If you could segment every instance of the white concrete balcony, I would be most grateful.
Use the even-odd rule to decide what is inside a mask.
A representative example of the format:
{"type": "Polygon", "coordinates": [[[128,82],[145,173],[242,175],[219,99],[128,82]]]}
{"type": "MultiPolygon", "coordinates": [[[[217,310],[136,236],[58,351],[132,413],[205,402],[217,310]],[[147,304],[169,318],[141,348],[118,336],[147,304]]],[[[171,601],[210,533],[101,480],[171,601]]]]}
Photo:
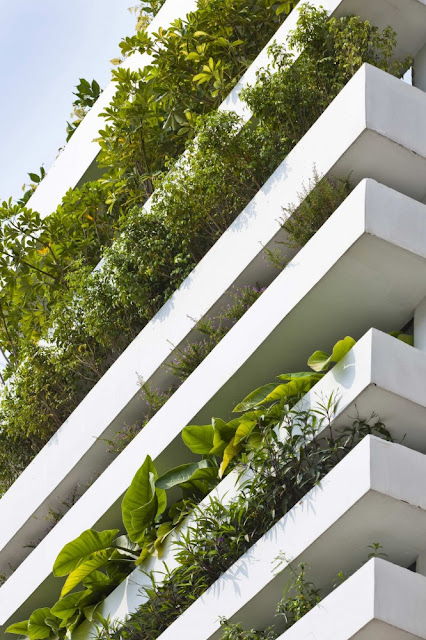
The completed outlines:
{"type": "MultiPolygon", "coordinates": [[[[145,413],[145,404],[140,392],[138,375],[155,387],[170,384],[162,366],[173,354],[172,343],[177,348],[188,338],[194,338],[194,318],[209,317],[228,301],[228,291],[235,285],[268,283],[276,273],[264,260],[264,247],[273,248],[276,240],[282,238],[278,221],[286,204],[295,200],[311,175],[314,161],[320,174],[351,175],[355,183],[366,177],[373,177],[417,199],[425,198],[426,188],[423,179],[426,168],[426,130],[423,126],[426,98],[424,93],[366,64],[357,74],[275,172],[255,197],[175,293],[98,383],[0,501],[0,520],[5,523],[0,534],[0,569],[18,561],[29,551],[22,548],[44,535],[46,530],[45,516],[49,507],[56,508],[70,493],[78,482],[84,485],[97,472],[102,472],[112,461],[101,438],[109,438],[125,424],[131,424],[145,413]]],[[[308,336],[300,337],[297,348],[290,347],[285,358],[273,370],[303,366],[310,353],[319,346],[325,347],[347,332],[359,336],[372,326],[387,330],[402,327],[412,316],[413,310],[425,294],[424,283],[424,206],[372,182],[358,189],[335,219],[345,221],[326,226],[309,245],[315,249],[305,248],[278,279],[285,288],[282,314],[286,314],[295,306],[304,308],[303,296],[324,279],[333,281],[333,285],[310,292],[315,305],[293,315],[308,326],[313,308],[317,317],[339,305],[334,324],[327,318],[308,336]],[[364,217],[364,193],[368,195],[368,217],[364,217]],[[349,304],[342,304],[349,294],[349,287],[353,287],[349,304]],[[330,247],[325,257],[321,242],[330,247]],[[359,266],[354,269],[349,254],[359,266]]],[[[212,374],[219,388],[226,381],[218,379],[218,369],[212,374]]],[[[256,335],[258,329],[252,327],[242,340],[247,343],[246,335],[256,335]]]]}
{"type": "MultiPolygon", "coordinates": [[[[293,566],[302,561],[310,564],[309,579],[326,593],[330,591],[340,570],[350,574],[358,569],[367,559],[371,542],[380,541],[389,561],[404,567],[409,567],[426,547],[426,499],[421,489],[426,479],[426,456],[400,445],[386,442],[368,435],[360,444],[226,572],[161,635],[158,639],[217,640],[221,635],[219,618],[223,616],[232,622],[240,622],[247,628],[263,629],[273,623],[275,608],[282,595],[283,589],[290,576],[289,562],[293,566]],[[278,568],[276,558],[283,554],[288,558],[278,568]]],[[[119,587],[104,603],[102,613],[110,613],[114,606],[122,612],[127,598],[126,592],[119,587]]],[[[86,622],[75,636],[77,640],[88,639],[93,630],[86,622]]],[[[413,574],[418,584],[426,584],[425,577],[413,574]]],[[[307,636],[296,636],[305,639],[314,628],[305,626],[304,630],[307,636]]]]}
{"type": "Polygon", "coordinates": [[[357,343],[344,359],[339,363],[306,395],[296,408],[302,410],[318,410],[320,404],[332,396],[337,400],[337,407],[333,417],[333,429],[339,429],[349,425],[358,415],[364,418],[369,418],[372,412],[377,414],[390,432],[394,440],[420,452],[426,453],[426,401],[425,390],[426,370],[426,353],[375,329],[371,329],[357,343]]]}
{"type": "Polygon", "coordinates": [[[351,639],[362,640],[413,640],[417,638],[426,638],[426,612],[424,604],[426,599],[426,578],[379,558],[373,558],[280,637],[279,640],[305,640],[309,639],[322,640],[347,640],[351,639]]]}
{"type": "MultiPolygon", "coordinates": [[[[152,456],[160,472],[190,459],[190,453],[183,445],[179,434],[187,423],[205,423],[214,415],[224,416],[225,407],[231,408],[248,392],[283,371],[300,370],[309,355],[318,347],[327,348],[346,333],[358,337],[373,324],[387,330],[404,325],[425,295],[426,262],[425,258],[426,236],[425,206],[371,180],[362,182],[262,296],[134,440],[104,472],[23,563],[0,590],[0,624],[16,617],[25,617],[27,610],[54,602],[61,582],[49,577],[56,556],[65,543],[89,527],[104,528],[120,525],[120,499],[147,453],[152,456]]],[[[425,406],[421,382],[424,378],[426,355],[390,337],[372,331],[354,355],[348,354],[348,362],[343,367],[342,387],[354,380],[352,400],[349,391],[341,406],[347,408],[365,391],[382,381],[384,392],[395,395],[394,409],[398,401],[398,384],[403,402],[399,417],[412,402],[414,426],[421,432],[425,406]],[[397,369],[393,378],[387,370],[389,364],[403,357],[414,366],[413,374],[404,381],[404,369],[397,369]],[[384,369],[371,364],[375,353],[384,358],[384,369]],[[366,370],[352,376],[353,364],[358,362],[366,370]],[[409,385],[412,379],[416,382],[412,389],[409,385]]],[[[2,553],[3,560],[17,543],[15,538],[2,553]]],[[[12,502],[4,522],[15,516],[15,508],[12,502]]],[[[378,408],[370,405],[368,415],[378,408]]]]}
{"type": "MultiPolygon", "coordinates": [[[[396,441],[401,441],[422,451],[426,450],[426,400],[424,396],[424,381],[426,374],[426,354],[376,330],[370,330],[347,355],[304,400],[302,408],[315,407],[315,402],[331,393],[338,394],[340,398],[332,429],[350,425],[355,415],[369,417],[374,409],[378,413],[396,441]]],[[[141,591],[141,586],[149,586],[149,575],[152,570],[160,581],[165,562],[170,570],[177,566],[173,547],[169,545],[162,559],[151,559],[136,570],[106,600],[101,609],[102,616],[121,621],[130,613],[134,612],[145,599],[141,591]]],[[[238,485],[234,484],[233,476],[229,476],[218,487],[214,493],[222,500],[224,495],[228,504],[238,492],[238,485]]],[[[83,640],[88,636],[90,625],[86,622],[76,633],[76,640],[83,640]]],[[[199,507],[209,503],[209,496],[199,507]]]]}
{"type": "MultiPolygon", "coordinates": [[[[110,104],[116,92],[116,82],[110,82],[49,170],[47,175],[30,199],[26,206],[38,212],[44,217],[55,211],[68,190],[97,177],[96,158],[100,150],[99,144],[95,141],[99,136],[99,131],[104,128],[107,123],[101,115],[110,104]]],[[[197,0],[167,0],[148,27],[148,33],[155,33],[160,27],[167,28],[175,19],[183,17],[196,8],[197,0]]],[[[125,60],[122,66],[134,70],[143,68],[151,63],[152,57],[148,54],[134,54],[125,60]]]]}
{"type": "MultiPolygon", "coordinates": [[[[111,82],[86,117],[53,165],[45,178],[29,201],[28,206],[43,216],[49,215],[56,209],[68,189],[73,188],[91,179],[97,174],[96,159],[100,149],[96,141],[98,133],[107,123],[99,116],[110,103],[116,90],[115,83],[111,82]]],[[[310,0],[313,6],[322,6],[332,15],[337,17],[353,14],[358,15],[381,28],[390,25],[396,30],[398,37],[397,55],[414,57],[426,42],[426,0],[399,0],[398,4],[391,0],[318,0],[310,0]]],[[[240,89],[255,81],[256,71],[268,63],[267,49],[273,41],[284,43],[290,31],[295,28],[298,13],[297,7],[265,47],[220,107],[223,110],[234,110],[248,120],[251,114],[247,107],[239,99],[240,89]]],[[[148,28],[150,32],[155,32],[159,26],[166,28],[175,18],[182,17],[196,8],[196,0],[167,0],[148,28]]],[[[122,65],[136,71],[152,61],[149,55],[133,54],[122,65]]]]}

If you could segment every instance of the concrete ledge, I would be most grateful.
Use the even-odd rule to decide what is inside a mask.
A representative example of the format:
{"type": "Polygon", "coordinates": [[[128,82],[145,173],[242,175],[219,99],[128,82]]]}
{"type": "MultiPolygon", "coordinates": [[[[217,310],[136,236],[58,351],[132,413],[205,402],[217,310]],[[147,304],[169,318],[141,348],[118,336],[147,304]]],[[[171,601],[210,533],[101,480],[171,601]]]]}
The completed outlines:
{"type": "Polygon", "coordinates": [[[350,425],[356,417],[369,418],[373,412],[378,415],[390,432],[394,440],[420,452],[426,453],[426,398],[425,394],[426,366],[426,353],[410,346],[376,329],[371,329],[358,342],[342,361],[335,366],[303,399],[296,408],[302,410],[315,410],[332,396],[337,400],[337,408],[333,418],[333,428],[337,429],[350,425]]]}
{"type": "MultiPolygon", "coordinates": [[[[145,404],[140,392],[138,375],[154,386],[162,387],[171,383],[162,366],[180,344],[194,337],[194,318],[208,317],[228,302],[228,291],[234,286],[259,283],[267,285],[277,273],[265,262],[263,247],[274,248],[276,240],[281,238],[278,220],[286,203],[297,201],[298,194],[311,176],[314,162],[320,174],[351,175],[355,183],[368,175],[421,200],[426,192],[423,177],[426,167],[426,130],[422,125],[426,106],[426,94],[372,67],[364,66],[285,160],[255,197],[175,293],[102,378],[0,501],[0,520],[5,524],[0,533],[0,566],[7,566],[11,556],[14,563],[26,554],[21,548],[46,534],[45,516],[49,507],[56,508],[70,493],[76,484],[89,482],[96,472],[102,472],[111,461],[102,438],[109,438],[126,423],[131,424],[145,413],[145,404]],[[3,551],[14,539],[13,549],[3,562],[3,551]],[[18,512],[14,506],[18,501],[21,506],[18,512]]],[[[400,273],[392,271],[380,295],[386,292],[389,303],[399,281],[401,289],[397,294],[411,299],[400,314],[398,304],[387,304],[391,329],[402,326],[410,317],[417,301],[412,298],[400,273]]],[[[402,215],[395,231],[396,243],[411,242],[414,252],[423,249],[417,239],[422,237],[417,230],[411,232],[402,215]]],[[[314,276],[321,271],[322,248],[318,246],[318,253],[310,258],[314,276]]],[[[414,209],[420,205],[395,194],[395,213],[400,206],[414,209]]],[[[355,309],[356,316],[365,316],[371,301],[363,298],[365,307],[355,309]]],[[[363,325],[359,336],[372,325],[387,329],[371,316],[371,321],[363,325]]],[[[336,232],[334,243],[352,235],[343,228],[336,232]]],[[[340,293],[336,291],[337,299],[327,301],[331,308],[337,304],[340,293]]],[[[421,227],[424,214],[415,215],[421,227]]],[[[343,323],[339,331],[350,331],[343,323]]],[[[350,266],[347,281],[352,282],[350,266]]],[[[388,238],[383,227],[383,239],[388,238]]],[[[298,282],[291,285],[297,291],[298,282]]]]}
{"type": "MultiPolygon", "coordinates": [[[[317,402],[333,393],[339,396],[339,404],[333,423],[333,429],[350,425],[354,416],[358,415],[368,417],[374,409],[382,419],[394,438],[423,451],[426,451],[426,402],[424,395],[423,382],[426,378],[426,354],[376,330],[370,330],[335,368],[305,398],[300,409],[315,408],[317,402]],[[404,367],[398,366],[403,360],[404,367]]],[[[148,576],[136,570],[129,577],[126,583],[121,584],[106,600],[101,611],[102,615],[113,620],[121,620],[130,613],[136,610],[143,600],[140,590],[141,586],[148,583],[148,576]]],[[[168,547],[165,557],[161,560],[151,561],[140,568],[145,572],[157,571],[159,577],[164,569],[163,560],[170,569],[175,566],[174,555],[168,547]]],[[[230,485],[233,481],[231,476],[219,485],[218,489],[220,498],[225,495],[229,504],[238,491],[238,486],[230,485]]],[[[82,626],[76,636],[76,640],[86,638],[89,624],[82,626]]]]}
{"type": "MultiPolygon", "coordinates": [[[[330,393],[338,394],[340,398],[333,424],[334,430],[351,424],[351,418],[357,415],[369,417],[373,410],[381,416],[394,438],[422,450],[426,450],[426,402],[423,391],[423,382],[426,378],[426,354],[376,330],[370,330],[355,346],[340,364],[330,371],[316,390],[305,396],[301,409],[315,408],[315,401],[329,397],[330,393]],[[398,365],[403,361],[404,365],[402,370],[398,365]]],[[[159,582],[164,571],[164,562],[171,571],[176,565],[175,555],[170,543],[161,559],[152,558],[135,571],[105,600],[101,610],[103,616],[112,620],[122,620],[130,613],[134,612],[145,599],[140,590],[142,586],[150,586],[149,574],[154,571],[159,582]]],[[[215,490],[214,495],[228,504],[233,500],[240,488],[231,474],[215,490]]],[[[82,640],[88,636],[90,625],[86,622],[75,634],[75,640],[82,640]]],[[[200,505],[200,510],[211,500],[209,495],[200,505]]]]}
{"type": "MultiPolygon", "coordinates": [[[[290,574],[289,565],[285,560],[277,569],[276,557],[282,553],[295,566],[300,560],[310,564],[309,579],[326,593],[330,591],[339,571],[354,572],[366,561],[370,543],[380,541],[391,562],[407,567],[412,564],[420,551],[425,548],[426,518],[426,501],[419,488],[424,485],[426,474],[426,456],[400,445],[388,443],[368,435],[362,442],[285,516],[225,573],[160,636],[159,640],[182,638],[189,640],[218,640],[221,634],[219,618],[223,616],[232,622],[240,622],[247,628],[265,628],[274,621],[274,612],[290,574]]],[[[425,578],[418,576],[418,582],[424,584],[425,578]]]]}
{"type": "MultiPolygon", "coordinates": [[[[116,92],[116,83],[111,81],[83,120],[77,130],[53,164],[44,180],[40,184],[27,204],[28,208],[37,211],[44,217],[54,212],[69,189],[77,186],[81,181],[87,181],[91,179],[90,175],[84,180],[85,173],[96,172],[95,160],[100,150],[99,144],[95,141],[99,136],[99,132],[107,123],[100,115],[110,104],[116,92]]],[[[197,0],[167,0],[148,27],[148,33],[155,33],[160,26],[166,28],[176,19],[185,15],[196,8],[197,0]]],[[[126,59],[122,66],[134,70],[143,68],[151,63],[153,57],[148,54],[135,54],[126,59]]]]}
{"type": "MultiPolygon", "coordinates": [[[[322,7],[332,16],[339,18],[343,16],[356,15],[382,29],[389,25],[396,31],[398,38],[397,47],[395,53],[397,57],[409,56],[414,58],[426,41],[426,0],[400,0],[396,3],[392,0],[376,0],[372,2],[368,0],[326,0],[321,2],[317,0],[312,0],[309,4],[315,7],[322,7]]],[[[239,96],[242,89],[247,86],[255,83],[257,71],[269,64],[268,49],[274,42],[285,43],[290,32],[296,27],[300,6],[304,4],[303,0],[292,12],[260,53],[229,95],[220,106],[220,110],[232,110],[247,120],[251,117],[251,113],[247,105],[240,101],[239,96]]]]}
{"type": "Polygon", "coordinates": [[[352,638],[359,640],[408,640],[416,638],[426,638],[426,613],[424,604],[426,600],[426,578],[381,559],[372,559],[279,638],[279,640],[305,640],[312,638],[316,640],[348,640],[352,638]]]}
{"type": "MultiPolygon", "coordinates": [[[[28,206],[45,217],[54,211],[60,203],[67,190],[91,179],[91,173],[96,173],[96,158],[99,152],[99,145],[94,141],[98,136],[98,132],[107,123],[99,116],[110,103],[115,93],[115,83],[111,82],[88,114],[63,151],[49,170],[48,174],[29,201],[28,206]]],[[[398,34],[397,56],[407,55],[415,56],[426,41],[426,0],[399,0],[398,4],[391,0],[347,0],[311,0],[312,6],[322,6],[332,15],[338,16],[356,14],[382,28],[390,24],[398,34]]],[[[262,51],[221,106],[221,110],[234,110],[247,120],[251,114],[247,107],[238,99],[242,88],[255,81],[257,70],[268,63],[267,49],[273,41],[284,43],[290,31],[295,28],[298,13],[297,7],[262,51]]],[[[196,0],[167,0],[149,27],[149,32],[155,32],[159,26],[166,28],[174,19],[184,16],[196,8],[196,0]]],[[[134,54],[125,61],[123,66],[135,70],[150,64],[152,58],[147,54],[134,54]]]]}
{"type": "MultiPolygon", "coordinates": [[[[360,184],[349,197],[246,314],[134,440],[106,470],[23,563],[0,590],[0,624],[22,607],[22,612],[47,604],[55,599],[59,581],[49,577],[55,557],[64,544],[88,527],[107,528],[120,524],[120,499],[147,453],[154,459],[159,472],[190,459],[190,453],[182,444],[180,434],[183,427],[192,422],[203,424],[214,415],[224,416],[224,407],[232,407],[249,391],[286,370],[302,370],[309,355],[318,347],[327,349],[341,336],[348,334],[358,338],[373,324],[387,330],[404,325],[426,292],[426,227],[425,206],[368,179],[360,184]]],[[[423,354],[385,335],[384,340],[398,351],[403,346],[409,354],[417,354],[423,372],[423,354]]],[[[19,534],[1,555],[19,552],[19,534]]],[[[16,503],[11,502],[2,522],[6,523],[15,516],[16,503]]],[[[414,403],[422,406],[422,394],[414,403]]]]}

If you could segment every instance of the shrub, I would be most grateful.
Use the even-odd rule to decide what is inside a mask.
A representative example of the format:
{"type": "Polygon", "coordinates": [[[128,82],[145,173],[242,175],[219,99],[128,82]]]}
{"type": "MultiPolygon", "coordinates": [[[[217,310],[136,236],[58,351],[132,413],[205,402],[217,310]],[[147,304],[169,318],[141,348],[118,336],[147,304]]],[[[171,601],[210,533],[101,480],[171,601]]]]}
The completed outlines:
{"type": "Polygon", "coordinates": [[[299,195],[299,205],[288,204],[284,209],[284,217],[281,225],[288,235],[285,245],[295,248],[304,246],[346,198],[353,189],[349,176],[343,179],[325,177],[321,178],[314,169],[313,178],[299,195]]]}
{"type": "MultiPolygon", "coordinates": [[[[6,225],[11,243],[19,256],[29,256],[40,261],[16,271],[14,258],[4,267],[11,287],[6,287],[0,314],[0,342],[19,366],[3,395],[0,411],[0,429],[15,440],[31,436],[35,443],[25,456],[25,463],[74,408],[166,300],[252,197],[271,173],[363,62],[367,61],[399,75],[404,63],[390,61],[396,35],[388,28],[382,32],[354,17],[328,20],[326,12],[305,6],[289,43],[296,49],[303,50],[297,60],[282,47],[272,46],[273,65],[259,73],[255,86],[243,92],[254,113],[252,121],[246,125],[234,114],[219,113],[206,116],[197,125],[198,138],[188,142],[188,153],[177,162],[169,161],[169,173],[157,179],[158,187],[149,213],[137,206],[125,210],[125,215],[118,214],[114,199],[100,206],[98,196],[102,186],[85,188],[83,200],[76,191],[69,194],[70,206],[76,210],[70,222],[72,234],[61,241],[61,233],[69,222],[64,208],[59,226],[56,218],[46,222],[50,232],[28,242],[26,232],[16,235],[11,226],[6,225]],[[90,272],[103,244],[108,244],[118,232],[117,241],[104,250],[103,268],[90,272]],[[46,284],[47,280],[57,283],[50,290],[46,284]],[[35,275],[41,268],[44,272],[38,281],[35,275]],[[57,244],[50,244],[50,237],[58,238],[57,244]]],[[[296,219],[313,225],[306,233],[306,238],[319,222],[311,220],[315,197],[296,211],[296,219]]],[[[210,349],[206,343],[194,348],[191,357],[196,362],[210,349]]],[[[16,212],[30,229],[38,227],[28,212],[16,212]]],[[[259,27],[259,14],[243,14],[259,27]]],[[[324,181],[319,193],[326,196],[328,187],[324,181]]],[[[334,201],[330,191],[327,215],[334,201]]],[[[140,119],[133,122],[135,136],[140,119]]]]}
{"type": "MultiPolygon", "coordinates": [[[[105,620],[98,628],[97,640],[154,640],[219,578],[241,556],[286,513],[369,433],[391,439],[378,419],[370,421],[357,420],[340,434],[312,439],[312,415],[284,413],[277,415],[275,425],[285,423],[284,429],[288,437],[278,438],[275,426],[263,433],[265,446],[253,450],[243,463],[253,472],[252,479],[245,484],[236,500],[226,507],[218,500],[212,498],[208,506],[200,510],[196,509],[194,522],[176,543],[178,551],[178,567],[171,571],[166,568],[161,585],[152,575],[152,586],[145,589],[148,598],[127,621],[110,627],[105,620]]],[[[318,602],[318,593],[314,586],[305,580],[304,574],[295,574],[283,601],[279,604],[278,611],[291,625],[318,602]]],[[[262,638],[266,640],[274,638],[274,630],[244,632],[239,624],[225,628],[225,638],[247,640],[262,638]]]]}

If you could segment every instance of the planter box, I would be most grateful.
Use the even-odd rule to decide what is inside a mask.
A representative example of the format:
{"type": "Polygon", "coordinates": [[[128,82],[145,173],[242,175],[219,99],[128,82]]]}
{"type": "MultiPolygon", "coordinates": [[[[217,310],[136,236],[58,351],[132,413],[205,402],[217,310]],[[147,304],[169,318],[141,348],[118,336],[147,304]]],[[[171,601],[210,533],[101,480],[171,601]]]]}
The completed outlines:
{"type": "MultiPolygon", "coordinates": [[[[116,83],[111,81],[86,116],[49,170],[47,175],[30,199],[27,205],[30,209],[37,211],[44,217],[55,211],[68,190],[91,180],[97,179],[100,174],[95,161],[100,149],[99,144],[95,141],[99,136],[99,131],[104,128],[107,123],[101,115],[110,104],[116,92],[116,83]]],[[[189,12],[195,10],[198,0],[167,0],[149,25],[147,31],[154,34],[160,27],[167,28],[176,18],[182,18],[189,12]]],[[[142,68],[151,63],[153,57],[148,54],[141,54],[137,53],[130,56],[121,66],[134,70],[142,68]]]]}
{"type": "MultiPolygon", "coordinates": [[[[86,117],[53,165],[27,205],[44,216],[54,211],[60,203],[67,190],[97,177],[99,171],[96,164],[96,158],[99,152],[99,144],[93,141],[98,137],[99,130],[105,126],[105,121],[99,116],[110,103],[115,93],[115,83],[111,82],[86,117]]],[[[426,41],[426,9],[424,0],[400,0],[397,4],[391,0],[377,0],[373,3],[369,0],[311,0],[313,6],[322,6],[332,15],[338,16],[356,14],[382,28],[390,24],[398,33],[398,43],[397,54],[415,56],[426,41]]],[[[243,87],[254,82],[257,70],[268,63],[267,49],[272,42],[285,42],[289,33],[296,26],[297,10],[285,22],[262,51],[221,106],[223,110],[232,109],[247,119],[251,116],[246,106],[239,99],[239,93],[243,87]]],[[[154,33],[160,25],[165,28],[176,18],[183,17],[189,12],[196,9],[197,0],[167,0],[147,29],[154,33]]],[[[143,67],[151,62],[151,57],[147,54],[133,54],[121,65],[134,70],[143,67]]]]}
{"type": "MultiPolygon", "coordinates": [[[[355,182],[366,176],[373,176],[417,198],[423,197],[423,175],[426,169],[426,130],[422,126],[426,105],[426,94],[372,67],[362,68],[291,153],[256,196],[170,299],[102,378],[0,501],[0,521],[5,523],[0,534],[0,571],[10,563],[19,562],[29,551],[23,547],[45,535],[48,508],[58,508],[78,483],[88,483],[96,472],[102,472],[112,461],[101,438],[109,438],[126,423],[131,424],[145,413],[145,405],[138,382],[138,375],[154,386],[163,386],[170,381],[162,366],[173,354],[172,344],[177,346],[193,335],[194,319],[211,315],[228,301],[228,292],[233,285],[270,281],[274,272],[264,260],[263,246],[273,247],[280,230],[278,222],[283,206],[294,200],[311,174],[314,160],[319,173],[345,175],[351,171],[355,182]]],[[[331,331],[317,333],[317,341],[306,342],[301,352],[292,349],[291,359],[282,361],[280,368],[301,367],[312,350],[336,339],[344,331],[360,335],[373,325],[388,330],[403,326],[424,294],[422,277],[424,221],[423,206],[389,190],[380,212],[381,237],[378,262],[394,259],[387,250],[406,257],[411,266],[405,276],[402,262],[372,265],[370,275],[360,264],[356,277],[351,265],[344,261],[348,274],[339,274],[332,300],[326,291],[323,301],[313,294],[315,313],[328,311],[348,294],[345,278],[362,296],[352,313],[342,316],[331,331]],[[377,300],[387,298],[383,308],[361,292],[365,276],[375,279],[376,268],[383,278],[377,300]],[[395,221],[392,234],[385,222],[389,196],[395,221]],[[412,210],[417,221],[412,229],[409,215],[399,211],[401,206],[412,210]],[[413,286],[408,289],[406,283],[412,272],[413,286]]],[[[355,261],[365,260],[361,253],[365,250],[373,261],[375,248],[368,249],[370,230],[364,223],[364,191],[359,192],[358,200],[353,196],[346,207],[345,227],[329,226],[332,237],[321,230],[321,242],[330,242],[332,261],[328,263],[322,247],[316,241],[316,250],[304,250],[290,268],[293,274],[297,268],[298,278],[291,277],[289,268],[278,280],[286,282],[283,315],[296,303],[303,305],[301,296],[323,278],[329,266],[364,233],[364,249],[354,247],[355,261]],[[358,212],[359,229],[351,220],[350,206],[363,209],[358,212]],[[304,273],[302,256],[309,256],[304,273]],[[342,251],[333,246],[342,239],[342,251]]],[[[386,193],[385,188],[371,188],[367,193],[386,193]]]]}
{"type": "MultiPolygon", "coordinates": [[[[358,339],[372,324],[386,330],[403,326],[426,293],[426,225],[425,206],[371,180],[366,180],[355,190],[239,322],[151,420],[149,424],[104,472],[0,589],[0,625],[25,603],[25,608],[36,608],[30,603],[53,600],[59,588],[59,581],[48,578],[56,555],[65,544],[89,527],[110,528],[120,523],[120,500],[148,452],[154,460],[159,472],[191,459],[191,455],[181,441],[181,431],[187,423],[205,423],[214,415],[224,416],[227,407],[233,407],[245,394],[279,373],[304,368],[307,357],[318,347],[328,348],[340,337],[348,333],[358,339]]],[[[8,493],[0,504],[3,509],[5,528],[16,515],[16,502],[6,502],[8,493]]],[[[53,446],[50,452],[58,466],[67,463],[70,452],[65,449],[63,459],[53,446]]],[[[1,553],[2,562],[12,550],[19,551],[19,534],[1,553]]],[[[106,394],[97,409],[98,413],[109,398],[106,394]]],[[[71,443],[78,439],[75,432],[69,435],[71,443]]],[[[26,494],[22,493],[18,499],[21,505],[26,494]]],[[[32,484],[28,494],[34,495],[32,484]]]]}
{"type": "MultiPolygon", "coordinates": [[[[426,354],[376,330],[370,330],[347,355],[303,400],[300,409],[315,408],[320,398],[328,398],[331,392],[340,397],[332,429],[350,425],[354,415],[370,416],[373,410],[381,417],[397,442],[404,439],[404,444],[422,450],[426,450],[426,399],[424,395],[424,381],[426,377],[426,354]]],[[[134,572],[105,601],[101,610],[103,616],[112,620],[122,620],[130,613],[134,612],[145,599],[140,591],[141,587],[149,585],[149,577],[144,572],[156,571],[159,581],[165,562],[170,570],[176,565],[172,549],[168,546],[165,556],[156,560],[152,559],[134,572]]],[[[238,487],[230,474],[218,487],[214,494],[229,504],[238,492],[238,487]]],[[[83,640],[88,637],[89,623],[84,623],[74,635],[75,640],[83,640]]],[[[208,496],[199,507],[210,502],[208,496]]]]}
{"type": "MultiPolygon", "coordinates": [[[[221,635],[219,617],[223,616],[232,622],[241,622],[245,628],[265,628],[274,622],[275,607],[290,576],[289,567],[285,561],[277,568],[276,557],[284,553],[294,568],[300,560],[310,564],[309,580],[327,593],[332,587],[340,570],[351,573],[366,561],[370,543],[380,541],[390,561],[405,567],[409,567],[424,548],[426,528],[426,500],[421,490],[426,478],[426,456],[400,445],[388,443],[368,435],[364,440],[283,518],[226,572],[160,636],[159,640],[183,639],[190,640],[218,640],[221,635]]],[[[425,584],[425,578],[417,576],[418,583],[425,584]]],[[[314,630],[310,625],[303,640],[314,630]]],[[[414,626],[419,622],[418,618],[412,621],[414,626]]]]}
{"type": "Polygon", "coordinates": [[[372,559],[279,638],[279,640],[339,640],[377,640],[382,638],[388,640],[406,640],[418,638],[426,638],[426,578],[422,576],[392,564],[382,559],[372,559]]]}
{"type": "Polygon", "coordinates": [[[303,410],[316,410],[323,401],[333,396],[338,402],[336,412],[333,418],[333,429],[337,429],[350,425],[356,416],[368,419],[374,410],[391,433],[394,440],[418,451],[426,451],[426,399],[425,390],[426,370],[426,353],[410,346],[376,329],[372,329],[365,334],[341,362],[336,365],[303,399],[296,408],[303,410]]]}

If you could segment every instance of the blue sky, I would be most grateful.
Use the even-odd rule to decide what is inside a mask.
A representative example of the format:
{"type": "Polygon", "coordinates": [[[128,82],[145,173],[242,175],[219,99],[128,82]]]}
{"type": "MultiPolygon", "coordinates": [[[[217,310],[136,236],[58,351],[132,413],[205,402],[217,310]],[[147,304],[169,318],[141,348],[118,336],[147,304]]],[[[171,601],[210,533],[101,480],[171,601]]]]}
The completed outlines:
{"type": "Polygon", "coordinates": [[[0,0],[0,85],[1,89],[0,112],[0,199],[20,197],[22,184],[28,180],[27,171],[37,171],[42,164],[48,169],[56,157],[58,148],[64,145],[66,123],[72,110],[73,90],[80,77],[97,80],[103,89],[109,81],[112,67],[109,60],[120,55],[118,45],[120,38],[133,32],[135,19],[128,10],[133,0],[21,0],[0,0]]]}

